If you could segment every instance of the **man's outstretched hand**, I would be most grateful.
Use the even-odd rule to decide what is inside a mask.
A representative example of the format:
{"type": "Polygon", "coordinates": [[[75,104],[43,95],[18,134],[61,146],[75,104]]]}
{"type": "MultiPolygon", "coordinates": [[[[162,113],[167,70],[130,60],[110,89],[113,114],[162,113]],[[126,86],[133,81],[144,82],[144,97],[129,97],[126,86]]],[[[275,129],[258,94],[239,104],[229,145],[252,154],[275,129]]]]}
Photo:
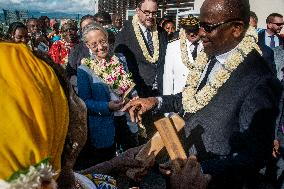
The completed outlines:
{"type": "Polygon", "coordinates": [[[170,163],[162,164],[160,165],[160,169],[161,173],[165,175],[170,177],[170,188],[175,189],[206,189],[211,179],[211,176],[207,174],[203,174],[201,170],[200,165],[197,160],[195,156],[190,156],[187,160],[185,165],[181,170],[177,172],[173,171],[172,164],[170,163]]]}
{"type": "Polygon", "coordinates": [[[143,114],[148,111],[151,110],[157,106],[159,102],[157,98],[153,97],[148,97],[150,98],[140,98],[133,100],[129,101],[121,110],[122,111],[128,111],[130,115],[132,123],[133,122],[141,122],[142,118],[142,114],[143,114]]]}

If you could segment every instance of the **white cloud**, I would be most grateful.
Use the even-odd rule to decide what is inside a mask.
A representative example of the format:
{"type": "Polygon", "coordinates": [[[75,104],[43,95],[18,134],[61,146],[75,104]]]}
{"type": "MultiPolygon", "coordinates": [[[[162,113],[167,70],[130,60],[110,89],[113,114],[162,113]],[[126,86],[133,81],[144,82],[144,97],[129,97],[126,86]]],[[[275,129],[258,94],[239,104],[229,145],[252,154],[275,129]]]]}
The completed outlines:
{"type": "Polygon", "coordinates": [[[84,13],[94,11],[94,7],[92,5],[92,0],[0,0],[0,8],[9,9],[25,9],[30,10],[51,11],[56,11],[72,13],[84,13]]]}
{"type": "Polygon", "coordinates": [[[21,0],[11,0],[11,3],[21,3],[21,0]]]}

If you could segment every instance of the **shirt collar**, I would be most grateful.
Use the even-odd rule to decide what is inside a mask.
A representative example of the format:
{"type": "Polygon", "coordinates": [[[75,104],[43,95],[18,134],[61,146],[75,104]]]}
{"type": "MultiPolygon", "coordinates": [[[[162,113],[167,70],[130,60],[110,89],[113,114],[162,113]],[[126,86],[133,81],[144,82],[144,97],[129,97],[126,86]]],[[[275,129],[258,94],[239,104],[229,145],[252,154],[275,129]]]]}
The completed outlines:
{"type": "Polygon", "coordinates": [[[146,27],[139,22],[138,21],[139,26],[143,33],[145,33],[147,29],[146,27]]]}
{"type": "MultiPolygon", "coordinates": [[[[187,45],[188,47],[192,45],[193,43],[188,40],[185,41],[187,41],[187,45]]],[[[197,44],[198,42],[198,46],[201,42],[201,40],[198,40],[197,44]]]]}
{"type": "Polygon", "coordinates": [[[216,56],[216,60],[217,59],[219,63],[224,64],[225,62],[228,58],[236,49],[236,47],[232,49],[231,50],[220,55],[216,56]]]}

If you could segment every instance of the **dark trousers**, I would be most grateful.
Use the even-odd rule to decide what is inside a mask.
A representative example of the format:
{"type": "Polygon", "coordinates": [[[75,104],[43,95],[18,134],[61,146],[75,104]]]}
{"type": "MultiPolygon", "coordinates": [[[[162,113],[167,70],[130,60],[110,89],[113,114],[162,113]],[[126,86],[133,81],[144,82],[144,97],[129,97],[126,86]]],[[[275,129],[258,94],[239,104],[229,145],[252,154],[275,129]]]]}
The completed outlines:
{"type": "Polygon", "coordinates": [[[116,142],[118,150],[125,151],[130,148],[132,148],[138,146],[138,143],[137,134],[132,133],[128,127],[126,117],[125,115],[121,116],[114,116],[114,121],[116,134],[116,142]]]}
{"type": "Polygon", "coordinates": [[[80,153],[77,159],[75,164],[74,169],[75,170],[79,171],[80,170],[86,169],[102,162],[107,161],[115,157],[116,155],[116,149],[115,144],[112,146],[108,148],[95,148],[95,147],[91,145],[89,141],[88,140],[86,144],[80,153]]]}

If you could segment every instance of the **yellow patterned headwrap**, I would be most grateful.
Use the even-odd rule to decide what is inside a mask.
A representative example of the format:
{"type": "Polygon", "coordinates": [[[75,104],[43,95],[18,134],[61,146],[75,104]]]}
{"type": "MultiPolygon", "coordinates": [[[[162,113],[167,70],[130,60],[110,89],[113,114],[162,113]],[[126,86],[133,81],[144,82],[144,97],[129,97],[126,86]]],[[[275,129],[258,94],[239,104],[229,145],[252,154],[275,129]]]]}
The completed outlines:
{"type": "Polygon", "coordinates": [[[1,117],[0,122],[0,179],[7,179],[15,172],[27,168],[40,162],[45,158],[50,157],[50,163],[56,171],[61,169],[61,156],[68,128],[69,116],[68,102],[63,90],[55,73],[51,67],[38,58],[34,56],[32,52],[23,44],[2,43],[0,45],[0,113],[1,117]]]}

